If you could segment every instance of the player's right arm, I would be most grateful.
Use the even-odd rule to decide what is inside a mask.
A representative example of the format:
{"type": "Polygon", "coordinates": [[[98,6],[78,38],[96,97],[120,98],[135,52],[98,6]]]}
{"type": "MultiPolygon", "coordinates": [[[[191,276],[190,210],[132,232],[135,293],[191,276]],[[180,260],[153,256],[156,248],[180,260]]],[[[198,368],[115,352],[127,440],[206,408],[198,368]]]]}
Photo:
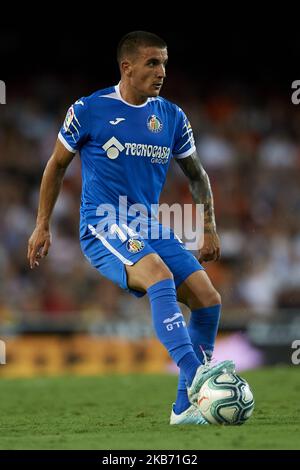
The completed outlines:
{"type": "Polygon", "coordinates": [[[53,152],[47,164],[43,174],[40,191],[39,203],[36,226],[29,240],[27,256],[31,269],[39,265],[38,259],[45,257],[47,254],[51,243],[50,222],[51,215],[61,188],[66,169],[76,154],[70,151],[57,139],[57,141],[53,152]]]}
{"type": "Polygon", "coordinates": [[[27,257],[31,268],[39,265],[38,259],[42,258],[47,255],[51,243],[50,222],[51,215],[60,191],[65,172],[68,166],[76,154],[88,139],[89,135],[89,121],[88,104],[86,98],[84,97],[78,100],[69,108],[64,122],[60,130],[56,144],[53,153],[48,162],[44,172],[41,184],[39,204],[36,226],[29,240],[27,257]]]}

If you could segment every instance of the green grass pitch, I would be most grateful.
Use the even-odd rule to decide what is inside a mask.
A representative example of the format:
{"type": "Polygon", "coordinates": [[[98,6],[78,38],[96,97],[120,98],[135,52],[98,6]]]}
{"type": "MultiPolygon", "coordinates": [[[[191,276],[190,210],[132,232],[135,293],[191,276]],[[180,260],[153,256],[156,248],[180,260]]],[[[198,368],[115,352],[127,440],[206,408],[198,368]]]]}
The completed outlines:
{"type": "Polygon", "coordinates": [[[299,394],[300,390],[299,367],[287,367],[267,368],[240,374],[248,380],[253,390],[256,402],[256,407],[253,415],[247,423],[242,426],[170,426],[168,422],[172,401],[175,397],[177,378],[170,375],[136,375],[122,376],[38,378],[30,379],[0,379],[0,395],[0,449],[156,449],[300,449],[300,411],[299,394]]]}

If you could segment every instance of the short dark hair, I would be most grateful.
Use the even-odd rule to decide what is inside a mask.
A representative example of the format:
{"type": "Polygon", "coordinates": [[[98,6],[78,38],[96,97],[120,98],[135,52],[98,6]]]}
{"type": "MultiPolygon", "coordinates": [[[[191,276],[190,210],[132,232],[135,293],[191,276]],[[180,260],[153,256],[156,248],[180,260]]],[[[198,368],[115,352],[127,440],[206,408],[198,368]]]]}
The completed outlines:
{"type": "Polygon", "coordinates": [[[132,55],[136,54],[139,47],[157,47],[163,49],[167,47],[165,41],[158,36],[156,34],[144,31],[133,31],[123,36],[118,45],[117,50],[117,58],[119,65],[122,59],[127,55],[132,55]]]}

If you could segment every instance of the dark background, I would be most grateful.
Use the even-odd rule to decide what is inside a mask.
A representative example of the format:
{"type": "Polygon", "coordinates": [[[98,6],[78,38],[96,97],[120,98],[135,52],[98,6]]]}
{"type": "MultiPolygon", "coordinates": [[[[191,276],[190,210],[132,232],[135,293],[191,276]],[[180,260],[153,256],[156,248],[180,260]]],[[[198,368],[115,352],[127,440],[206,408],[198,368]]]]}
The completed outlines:
{"type": "Polygon", "coordinates": [[[145,29],[156,33],[167,42],[169,51],[169,72],[180,70],[184,74],[195,74],[205,91],[216,86],[221,82],[237,83],[242,82],[250,87],[254,85],[259,87],[263,93],[265,87],[269,90],[285,90],[288,81],[294,80],[299,69],[300,45],[300,35],[297,28],[293,28],[291,24],[270,26],[271,22],[265,26],[254,24],[243,27],[239,24],[221,28],[213,25],[203,30],[203,24],[180,31],[168,31],[151,27],[142,28],[138,25],[124,29],[116,28],[113,33],[94,26],[82,28],[81,22],[86,22],[84,18],[78,20],[79,25],[70,23],[67,27],[40,25],[2,26],[0,34],[1,79],[15,82],[41,76],[43,74],[55,74],[69,79],[75,75],[94,84],[106,82],[109,84],[118,77],[118,68],[114,59],[118,40],[130,30],[145,29]]]}

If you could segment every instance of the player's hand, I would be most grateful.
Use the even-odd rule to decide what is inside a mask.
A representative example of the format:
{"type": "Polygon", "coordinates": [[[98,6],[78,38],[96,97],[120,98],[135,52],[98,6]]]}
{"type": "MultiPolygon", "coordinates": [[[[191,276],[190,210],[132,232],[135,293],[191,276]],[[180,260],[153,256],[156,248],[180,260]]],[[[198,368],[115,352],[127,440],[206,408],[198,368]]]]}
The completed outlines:
{"type": "Polygon", "coordinates": [[[209,261],[215,261],[219,260],[220,256],[220,241],[218,236],[216,232],[215,231],[212,231],[204,233],[204,238],[203,245],[199,250],[199,254],[198,259],[200,263],[209,261]]]}
{"type": "Polygon", "coordinates": [[[48,253],[49,248],[51,244],[51,234],[48,228],[37,226],[33,232],[28,242],[28,249],[27,256],[29,263],[31,269],[39,265],[39,259],[44,258],[48,253]]]}

